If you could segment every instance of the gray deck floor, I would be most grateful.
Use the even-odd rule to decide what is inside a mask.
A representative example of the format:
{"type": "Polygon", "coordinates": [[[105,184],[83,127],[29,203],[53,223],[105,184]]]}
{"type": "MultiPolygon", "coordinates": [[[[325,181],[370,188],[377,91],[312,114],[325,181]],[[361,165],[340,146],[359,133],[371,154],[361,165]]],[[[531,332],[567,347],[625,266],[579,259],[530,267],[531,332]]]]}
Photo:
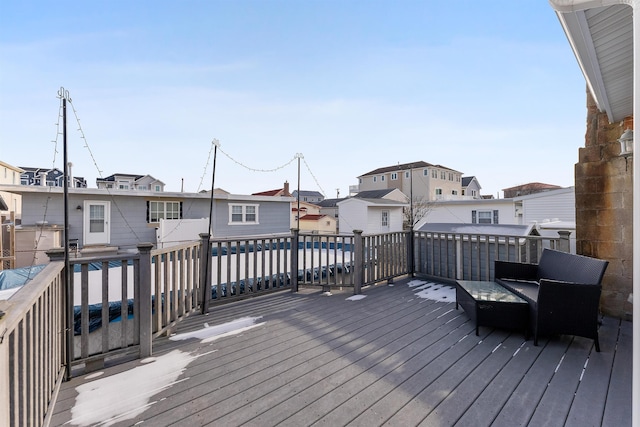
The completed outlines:
{"type": "Polygon", "coordinates": [[[462,309],[456,310],[454,292],[449,303],[418,297],[418,290],[403,280],[393,286],[381,285],[362,290],[366,298],[348,301],[349,293],[337,293],[327,297],[317,290],[279,293],[212,308],[210,314],[193,316],[180,323],[173,339],[155,340],[153,360],[136,360],[105,369],[100,376],[86,374],[63,384],[54,411],[52,425],[131,425],[296,426],[315,425],[338,426],[491,426],[631,426],[631,323],[605,317],[600,330],[601,352],[596,353],[591,340],[566,336],[543,339],[537,347],[520,332],[481,327],[479,336],[475,336],[475,327],[462,309]],[[190,332],[200,333],[242,317],[260,317],[251,328],[215,339],[207,334],[184,340],[174,340],[190,332]],[[143,384],[150,378],[156,383],[143,384]]]}

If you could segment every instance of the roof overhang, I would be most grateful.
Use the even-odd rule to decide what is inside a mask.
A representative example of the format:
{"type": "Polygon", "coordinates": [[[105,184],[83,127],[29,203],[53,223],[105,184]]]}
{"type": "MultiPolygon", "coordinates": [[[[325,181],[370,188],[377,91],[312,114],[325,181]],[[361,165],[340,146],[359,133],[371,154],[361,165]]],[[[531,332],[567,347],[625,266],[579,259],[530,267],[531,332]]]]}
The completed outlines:
{"type": "Polygon", "coordinates": [[[610,122],[616,122],[633,115],[633,4],[635,0],[550,0],[550,4],[555,10],[591,92],[599,109],[607,114],[610,122]]]}

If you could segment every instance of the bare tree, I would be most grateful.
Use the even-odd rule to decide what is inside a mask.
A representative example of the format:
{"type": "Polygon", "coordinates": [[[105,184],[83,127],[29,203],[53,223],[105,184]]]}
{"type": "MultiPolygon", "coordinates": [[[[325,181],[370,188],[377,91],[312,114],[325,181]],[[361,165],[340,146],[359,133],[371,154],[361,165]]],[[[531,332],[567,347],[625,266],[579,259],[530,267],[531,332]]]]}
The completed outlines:
{"type": "Polygon", "coordinates": [[[429,201],[423,196],[417,196],[419,197],[414,197],[409,207],[405,207],[403,210],[403,223],[405,229],[411,229],[433,209],[433,204],[429,201]]]}

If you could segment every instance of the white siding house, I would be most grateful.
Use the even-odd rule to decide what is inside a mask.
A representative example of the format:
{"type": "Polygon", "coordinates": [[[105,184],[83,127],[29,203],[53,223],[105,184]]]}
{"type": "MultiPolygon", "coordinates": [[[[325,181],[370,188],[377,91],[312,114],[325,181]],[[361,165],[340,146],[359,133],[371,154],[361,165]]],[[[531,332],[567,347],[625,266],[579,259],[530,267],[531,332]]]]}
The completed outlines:
{"type": "MultiPolygon", "coordinates": [[[[79,248],[90,246],[110,247],[117,249],[133,249],[140,243],[148,242],[156,243],[157,231],[161,220],[201,219],[210,217],[210,193],[198,193],[139,191],[78,188],[69,190],[69,239],[77,239],[79,248]]],[[[292,197],[279,197],[215,194],[212,225],[214,238],[284,234],[290,234],[290,209],[292,197]]],[[[22,226],[32,226],[45,224],[49,227],[64,225],[63,189],[55,187],[15,186],[0,186],[0,190],[22,196],[22,226]]]]}
{"type": "Polygon", "coordinates": [[[364,234],[372,234],[403,231],[403,208],[408,207],[408,203],[384,199],[368,199],[353,197],[342,200],[337,203],[339,215],[338,225],[340,234],[352,234],[354,230],[362,230],[364,234]]]}

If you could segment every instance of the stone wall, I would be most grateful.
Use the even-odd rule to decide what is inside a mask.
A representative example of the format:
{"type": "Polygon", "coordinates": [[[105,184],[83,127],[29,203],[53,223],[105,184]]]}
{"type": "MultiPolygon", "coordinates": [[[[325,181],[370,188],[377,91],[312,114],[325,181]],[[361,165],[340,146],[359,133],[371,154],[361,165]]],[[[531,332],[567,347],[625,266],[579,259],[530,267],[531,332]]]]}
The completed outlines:
{"type": "Polygon", "coordinates": [[[584,147],[579,149],[579,160],[575,167],[576,223],[576,252],[580,254],[608,260],[609,264],[603,282],[603,291],[601,301],[601,309],[604,314],[630,320],[632,315],[632,306],[630,302],[630,295],[632,291],[632,199],[633,191],[632,168],[633,156],[625,158],[620,156],[620,145],[618,140],[625,128],[633,128],[633,118],[627,118],[623,122],[609,123],[606,113],[599,112],[593,99],[587,90],[587,123],[584,147]]]}

